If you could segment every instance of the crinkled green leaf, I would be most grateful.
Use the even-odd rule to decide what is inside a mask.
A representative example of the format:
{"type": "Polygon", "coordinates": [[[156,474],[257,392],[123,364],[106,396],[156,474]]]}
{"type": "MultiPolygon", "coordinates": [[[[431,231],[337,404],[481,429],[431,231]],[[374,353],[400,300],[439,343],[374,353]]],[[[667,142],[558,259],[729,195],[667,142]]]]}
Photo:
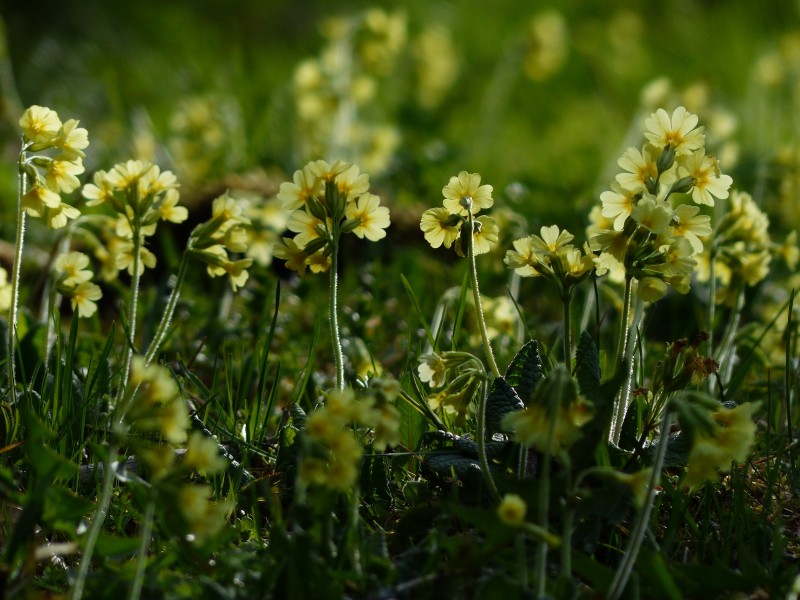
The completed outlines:
{"type": "Polygon", "coordinates": [[[505,379],[511,387],[513,387],[520,399],[526,404],[532,393],[533,389],[537,382],[541,379],[543,371],[542,362],[539,352],[538,342],[535,340],[530,340],[519,350],[506,371],[505,379]]]}
{"type": "Polygon", "coordinates": [[[486,422],[488,430],[491,433],[504,431],[501,424],[504,416],[512,411],[524,409],[525,405],[513,387],[502,377],[498,377],[493,380],[487,400],[486,411],[486,422]]]}

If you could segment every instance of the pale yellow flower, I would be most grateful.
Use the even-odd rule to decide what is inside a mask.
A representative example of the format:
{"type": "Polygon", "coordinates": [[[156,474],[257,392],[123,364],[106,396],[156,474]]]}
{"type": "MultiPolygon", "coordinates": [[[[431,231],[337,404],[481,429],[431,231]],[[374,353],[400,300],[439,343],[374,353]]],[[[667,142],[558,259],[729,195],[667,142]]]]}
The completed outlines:
{"type": "MultiPolygon", "coordinates": [[[[129,274],[133,275],[134,265],[134,245],[132,240],[124,240],[119,245],[118,252],[115,257],[116,266],[118,270],[126,269],[129,274]]],[[[144,272],[145,268],[154,268],[156,264],[156,258],[154,254],[145,247],[143,243],[140,246],[138,266],[138,274],[140,275],[144,272]]]]}
{"type": "Polygon", "coordinates": [[[497,509],[497,513],[502,522],[514,526],[524,523],[527,510],[527,505],[523,499],[517,494],[505,494],[497,509]]]}
{"type": "Polygon", "coordinates": [[[499,228],[496,222],[490,217],[482,215],[477,218],[476,223],[480,225],[473,234],[473,251],[475,255],[488,253],[497,242],[499,238],[499,228]]]}
{"type": "Polygon", "coordinates": [[[635,204],[636,191],[630,190],[624,188],[616,182],[612,182],[610,191],[603,192],[600,196],[602,207],[602,216],[613,221],[613,228],[618,231],[622,231],[626,220],[630,216],[635,204]]]}
{"type": "Polygon", "coordinates": [[[346,170],[336,176],[336,183],[340,196],[346,198],[349,202],[360,196],[367,193],[369,186],[369,175],[365,173],[359,173],[359,167],[355,165],[350,165],[346,170]]]}
{"type": "Polygon", "coordinates": [[[466,216],[468,212],[468,207],[464,205],[469,203],[469,210],[476,215],[480,210],[491,207],[494,201],[491,195],[493,190],[492,185],[480,185],[481,179],[480,174],[461,171],[457,176],[451,177],[450,181],[442,190],[444,197],[444,207],[451,213],[466,216]]]}
{"type": "Polygon", "coordinates": [[[684,163],[678,169],[682,177],[691,177],[693,182],[692,197],[695,203],[714,206],[715,198],[724,199],[728,197],[732,180],[730,176],[720,173],[717,160],[712,157],[706,156],[702,148],[686,158],[684,163]]]}
{"type": "Polygon", "coordinates": [[[514,250],[508,250],[504,260],[505,264],[519,275],[523,277],[535,277],[541,274],[535,267],[540,263],[539,255],[539,251],[533,244],[532,235],[513,241],[514,250]]]}
{"type": "Polygon", "coordinates": [[[321,237],[325,229],[323,221],[312,215],[302,210],[297,210],[292,213],[287,225],[289,230],[297,234],[294,238],[296,245],[300,248],[304,248],[311,242],[321,237]]]}
{"type": "Polygon", "coordinates": [[[704,146],[704,127],[696,128],[699,117],[687,111],[685,107],[680,106],[673,111],[671,116],[661,107],[648,118],[645,124],[646,131],[645,136],[651,144],[660,149],[669,146],[675,150],[676,156],[686,155],[704,146]]]}
{"type": "Polygon", "coordinates": [[[293,239],[287,237],[283,237],[280,242],[276,244],[273,252],[274,256],[286,261],[286,267],[297,272],[301,275],[305,273],[306,267],[306,255],[301,247],[297,245],[293,239]]]}
{"type": "Polygon", "coordinates": [[[162,201],[157,208],[160,220],[169,221],[175,223],[183,223],[188,217],[188,211],[186,207],[178,206],[179,195],[176,189],[168,189],[162,201]]]}
{"type": "Polygon", "coordinates": [[[656,234],[665,232],[671,221],[671,210],[668,203],[657,200],[651,194],[645,194],[636,205],[631,213],[631,217],[641,226],[656,234]]]}
{"type": "Polygon", "coordinates": [[[69,219],[76,219],[81,215],[80,211],[74,207],[61,201],[58,206],[54,208],[48,208],[46,211],[46,218],[49,229],[59,229],[65,227],[69,219]]]}
{"type": "Polygon", "coordinates": [[[358,225],[353,229],[353,233],[360,238],[366,238],[371,241],[378,241],[386,236],[386,229],[390,224],[390,216],[388,207],[380,206],[380,198],[373,194],[363,194],[354,202],[348,203],[345,213],[346,219],[358,221],[358,225]]]}
{"type": "Polygon", "coordinates": [[[690,244],[695,254],[700,254],[703,250],[703,241],[699,238],[709,236],[712,232],[709,216],[699,214],[700,208],[696,206],[688,205],[680,205],[674,210],[672,226],[674,235],[684,237],[690,244]]]}
{"type": "Polygon", "coordinates": [[[444,245],[445,248],[450,248],[454,241],[459,237],[461,220],[454,217],[448,209],[439,207],[428,209],[424,211],[421,218],[420,227],[424,234],[424,236],[433,249],[444,245]]]}
{"type": "Polygon", "coordinates": [[[111,185],[121,191],[126,191],[133,186],[138,186],[139,179],[149,171],[152,165],[138,160],[130,160],[116,165],[105,175],[111,185]]]}
{"type": "Polygon", "coordinates": [[[54,269],[62,275],[61,283],[67,286],[74,286],[87,281],[91,280],[93,275],[91,270],[87,269],[90,263],[90,259],[86,254],[75,251],[62,254],[54,261],[54,269]]]}
{"type": "Polygon", "coordinates": [[[656,277],[644,277],[638,282],[637,291],[637,297],[645,302],[652,303],[658,301],[666,295],[668,288],[667,283],[660,278],[656,277]]]}
{"type": "Polygon", "coordinates": [[[76,176],[84,172],[84,166],[78,162],[58,160],[51,160],[45,172],[45,178],[49,187],[55,192],[64,193],[70,193],[80,187],[80,182],[76,176]]]}
{"type": "Polygon", "coordinates": [[[56,112],[46,107],[35,105],[31,105],[23,114],[19,121],[19,125],[22,130],[24,137],[35,144],[49,144],[56,138],[62,126],[62,124],[56,112]]]}
{"type": "Polygon", "coordinates": [[[218,443],[212,438],[206,436],[198,431],[193,431],[189,438],[185,455],[183,461],[184,466],[190,469],[195,470],[203,474],[213,474],[224,470],[227,465],[227,461],[220,453],[218,443]]]}
{"type": "Polygon", "coordinates": [[[42,217],[46,208],[51,208],[56,209],[60,207],[61,201],[59,194],[45,186],[40,184],[34,184],[26,193],[22,198],[21,203],[27,214],[33,217],[42,217]]]}
{"type": "Polygon", "coordinates": [[[417,368],[419,379],[424,383],[428,383],[431,387],[436,388],[440,387],[445,384],[446,366],[445,361],[439,356],[435,354],[428,354],[419,357],[419,364],[417,368]]]}
{"type": "Polygon", "coordinates": [[[308,199],[322,194],[323,190],[320,179],[311,173],[307,165],[305,168],[295,171],[293,178],[293,182],[285,182],[281,183],[279,192],[277,196],[286,210],[293,210],[302,208],[306,203],[308,199]]]}
{"type": "Polygon", "coordinates": [[[96,171],[93,177],[93,183],[85,184],[82,191],[83,197],[87,199],[86,206],[90,207],[108,202],[114,196],[114,192],[116,188],[112,180],[108,179],[108,174],[104,171],[96,171]]]}
{"type": "Polygon", "coordinates": [[[542,226],[540,230],[541,237],[535,235],[531,235],[531,243],[541,256],[545,256],[556,253],[574,239],[574,236],[566,230],[560,230],[557,225],[542,226]]]}
{"type": "Polygon", "coordinates": [[[95,314],[97,307],[96,303],[102,296],[102,291],[97,285],[89,281],[83,281],[76,286],[71,292],[70,298],[73,311],[77,310],[79,317],[88,318],[95,314]]]}
{"type": "Polygon", "coordinates": [[[87,129],[78,127],[79,121],[74,119],[70,119],[64,122],[54,142],[55,146],[61,150],[66,160],[75,161],[85,157],[84,149],[88,147],[89,143],[87,129]]]}
{"type": "Polygon", "coordinates": [[[648,191],[648,181],[655,181],[658,176],[658,171],[655,159],[651,154],[649,149],[645,147],[640,151],[633,147],[629,147],[617,162],[618,165],[626,171],[618,174],[615,179],[623,189],[633,193],[648,191]]]}

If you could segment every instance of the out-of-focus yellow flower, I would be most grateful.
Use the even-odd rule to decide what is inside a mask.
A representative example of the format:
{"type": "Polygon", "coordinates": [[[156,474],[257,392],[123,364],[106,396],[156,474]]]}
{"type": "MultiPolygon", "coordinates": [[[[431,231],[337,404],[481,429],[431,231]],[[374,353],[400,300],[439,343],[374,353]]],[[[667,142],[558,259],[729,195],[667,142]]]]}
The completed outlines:
{"type": "Polygon", "coordinates": [[[371,241],[378,241],[386,236],[386,229],[390,224],[389,208],[380,205],[380,198],[373,194],[365,194],[347,205],[345,215],[347,219],[358,223],[352,231],[359,238],[366,238],[371,241]]]}
{"type": "Polygon", "coordinates": [[[527,504],[518,494],[505,494],[497,509],[497,513],[500,519],[505,523],[512,526],[516,526],[521,524],[525,521],[525,517],[527,512],[527,504]]]}

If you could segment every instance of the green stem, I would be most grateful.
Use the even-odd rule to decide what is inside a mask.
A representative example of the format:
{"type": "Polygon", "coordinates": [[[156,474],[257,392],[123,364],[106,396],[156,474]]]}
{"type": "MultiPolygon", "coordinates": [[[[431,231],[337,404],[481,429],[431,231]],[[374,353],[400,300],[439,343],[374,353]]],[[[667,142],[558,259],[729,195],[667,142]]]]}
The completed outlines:
{"type": "Polygon", "coordinates": [[[332,238],[332,250],[330,271],[329,292],[329,320],[332,350],[334,355],[336,372],[336,388],[343,391],[345,386],[344,375],[344,360],[338,318],[338,260],[339,232],[334,230],[332,238]]]}
{"type": "Polygon", "coordinates": [[[564,333],[563,343],[564,361],[569,372],[572,372],[572,335],[571,312],[572,292],[565,292],[562,298],[563,305],[564,333]]]}
{"type": "Polygon", "coordinates": [[[500,494],[492,476],[485,445],[485,415],[489,389],[488,382],[484,381],[482,385],[478,409],[477,420],[477,445],[479,462],[485,481],[494,501],[497,502],[500,500],[500,494]]]}
{"type": "Polygon", "coordinates": [[[117,449],[114,445],[108,448],[107,460],[104,467],[104,481],[100,501],[89,529],[74,585],[69,600],[81,600],[85,583],[95,546],[103,527],[104,522],[108,512],[112,494],[114,478],[114,467],[112,466],[116,459],[117,449]]]}
{"type": "Polygon", "coordinates": [[[11,277],[11,305],[9,309],[7,361],[9,401],[13,401],[16,386],[15,371],[16,329],[18,321],[19,299],[19,287],[25,228],[26,213],[22,205],[22,199],[26,192],[26,177],[24,169],[25,157],[25,152],[21,151],[19,159],[18,196],[17,213],[17,223],[14,258],[11,277]]]}
{"type": "MultiPolygon", "coordinates": [[[[551,448],[557,416],[561,406],[563,386],[557,386],[558,393],[553,395],[549,400],[548,411],[549,425],[546,446],[542,454],[542,465],[538,492],[538,523],[542,530],[547,532],[549,523],[550,477],[552,452],[551,448]]],[[[542,538],[539,544],[537,559],[537,593],[536,597],[540,599],[545,598],[547,570],[547,553],[550,545],[546,539],[542,538]]]]}
{"type": "Polygon", "coordinates": [[[129,325],[129,336],[127,342],[124,347],[121,377],[122,377],[118,391],[118,399],[124,397],[128,382],[135,344],[136,326],[137,321],[139,290],[141,276],[140,269],[140,254],[142,242],[141,230],[138,222],[131,224],[133,231],[133,271],[131,281],[131,293],[128,313],[129,325]]]}
{"type": "Polygon", "coordinates": [[[149,346],[145,355],[145,365],[150,364],[155,357],[165,337],[172,320],[185,278],[189,261],[189,253],[187,249],[182,258],[176,278],[175,285],[171,293],[156,332],[149,346]]]}
{"type": "Polygon", "coordinates": [[[141,594],[147,562],[147,556],[152,534],[154,520],[155,504],[155,499],[151,498],[148,502],[142,527],[141,538],[141,542],[137,556],[136,569],[131,588],[128,596],[129,600],[138,600],[141,594]]]}
{"type": "MultiPolygon", "coordinates": [[[[488,330],[486,324],[481,302],[474,248],[473,237],[470,235],[468,245],[468,255],[471,275],[473,296],[480,332],[487,360],[493,375],[496,378],[501,377],[501,374],[496,363],[488,335],[488,330]]],[[[472,230],[473,222],[473,216],[470,210],[469,217],[470,232],[472,230]]]]}
{"type": "Polygon", "coordinates": [[[614,373],[618,374],[625,362],[627,347],[628,332],[629,334],[628,324],[631,302],[633,277],[628,274],[626,276],[623,300],[623,305],[617,341],[616,354],[614,365],[614,373]]]}
{"type": "MultiPolygon", "coordinates": [[[[707,355],[713,358],[714,330],[714,324],[716,301],[716,285],[715,272],[716,252],[713,246],[710,252],[709,267],[709,298],[708,321],[707,355]]],[[[714,378],[709,379],[713,381],[714,378]]]]}
{"type": "Polygon", "coordinates": [[[717,361],[721,366],[721,380],[723,384],[727,384],[730,380],[733,368],[735,350],[735,346],[734,342],[740,321],[742,311],[744,307],[745,294],[744,285],[738,290],[734,311],[726,329],[718,354],[717,361]]]}
{"type": "MultiPolygon", "coordinates": [[[[566,500],[563,523],[561,546],[561,577],[564,582],[568,582],[572,575],[572,535],[574,526],[575,508],[575,499],[578,490],[574,490],[575,493],[570,493],[566,500]]],[[[567,490],[574,489],[570,480],[572,479],[571,463],[568,452],[561,452],[561,461],[564,466],[564,471],[567,475],[567,490]]]]}
{"type": "Polygon", "coordinates": [[[628,582],[642,545],[647,529],[654,502],[656,487],[660,479],[665,457],[672,415],[670,408],[666,405],[662,418],[660,429],[660,439],[653,465],[651,477],[649,483],[648,494],[635,522],[628,544],[607,595],[608,600],[616,600],[621,596],[628,582]]]}

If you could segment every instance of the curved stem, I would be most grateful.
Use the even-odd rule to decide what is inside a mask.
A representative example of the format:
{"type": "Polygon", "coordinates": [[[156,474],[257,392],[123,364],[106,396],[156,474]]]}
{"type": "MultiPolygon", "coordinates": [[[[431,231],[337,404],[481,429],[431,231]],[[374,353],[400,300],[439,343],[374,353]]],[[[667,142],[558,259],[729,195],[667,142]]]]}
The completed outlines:
{"type": "Polygon", "coordinates": [[[13,400],[16,383],[15,374],[16,329],[18,321],[20,273],[24,240],[26,213],[22,205],[22,199],[26,191],[26,176],[24,171],[25,151],[20,153],[19,164],[19,170],[17,216],[17,223],[14,258],[11,277],[11,305],[9,309],[8,330],[7,364],[9,400],[13,400]]]}
{"type": "Polygon", "coordinates": [[[633,528],[629,542],[606,597],[610,600],[615,600],[620,597],[626,586],[635,564],[643,542],[652,510],[655,496],[655,491],[659,481],[664,462],[672,415],[668,405],[663,412],[660,430],[660,439],[653,465],[647,496],[633,528]]]}
{"type": "Polygon", "coordinates": [[[334,356],[336,372],[336,389],[343,390],[345,386],[344,377],[344,360],[339,328],[338,315],[338,252],[339,238],[338,231],[334,231],[332,238],[332,250],[330,271],[329,292],[329,320],[332,349],[334,356]]]}
{"type": "Polygon", "coordinates": [[[140,598],[143,585],[145,571],[147,563],[147,555],[151,539],[154,520],[155,504],[155,498],[150,498],[147,505],[141,532],[141,542],[137,556],[136,569],[132,584],[128,596],[129,600],[137,600],[140,598]]]}
{"type": "MultiPolygon", "coordinates": [[[[468,245],[468,256],[470,265],[472,289],[475,308],[478,320],[480,334],[482,339],[487,361],[494,377],[500,377],[501,375],[494,357],[488,334],[488,330],[486,324],[481,302],[474,249],[473,237],[470,235],[468,245]]],[[[473,216],[470,210],[469,219],[470,231],[472,230],[473,216]]]]}
{"type": "Polygon", "coordinates": [[[71,600],[78,600],[82,598],[83,590],[96,543],[102,530],[111,500],[115,469],[113,464],[116,459],[117,449],[114,445],[108,448],[107,460],[105,465],[103,486],[100,501],[88,532],[76,578],[70,597],[71,600]]]}
{"type": "Polygon", "coordinates": [[[149,346],[145,355],[145,365],[149,364],[155,357],[165,337],[172,320],[175,310],[185,278],[189,261],[188,252],[184,252],[176,277],[176,281],[155,334],[149,346]]]}

